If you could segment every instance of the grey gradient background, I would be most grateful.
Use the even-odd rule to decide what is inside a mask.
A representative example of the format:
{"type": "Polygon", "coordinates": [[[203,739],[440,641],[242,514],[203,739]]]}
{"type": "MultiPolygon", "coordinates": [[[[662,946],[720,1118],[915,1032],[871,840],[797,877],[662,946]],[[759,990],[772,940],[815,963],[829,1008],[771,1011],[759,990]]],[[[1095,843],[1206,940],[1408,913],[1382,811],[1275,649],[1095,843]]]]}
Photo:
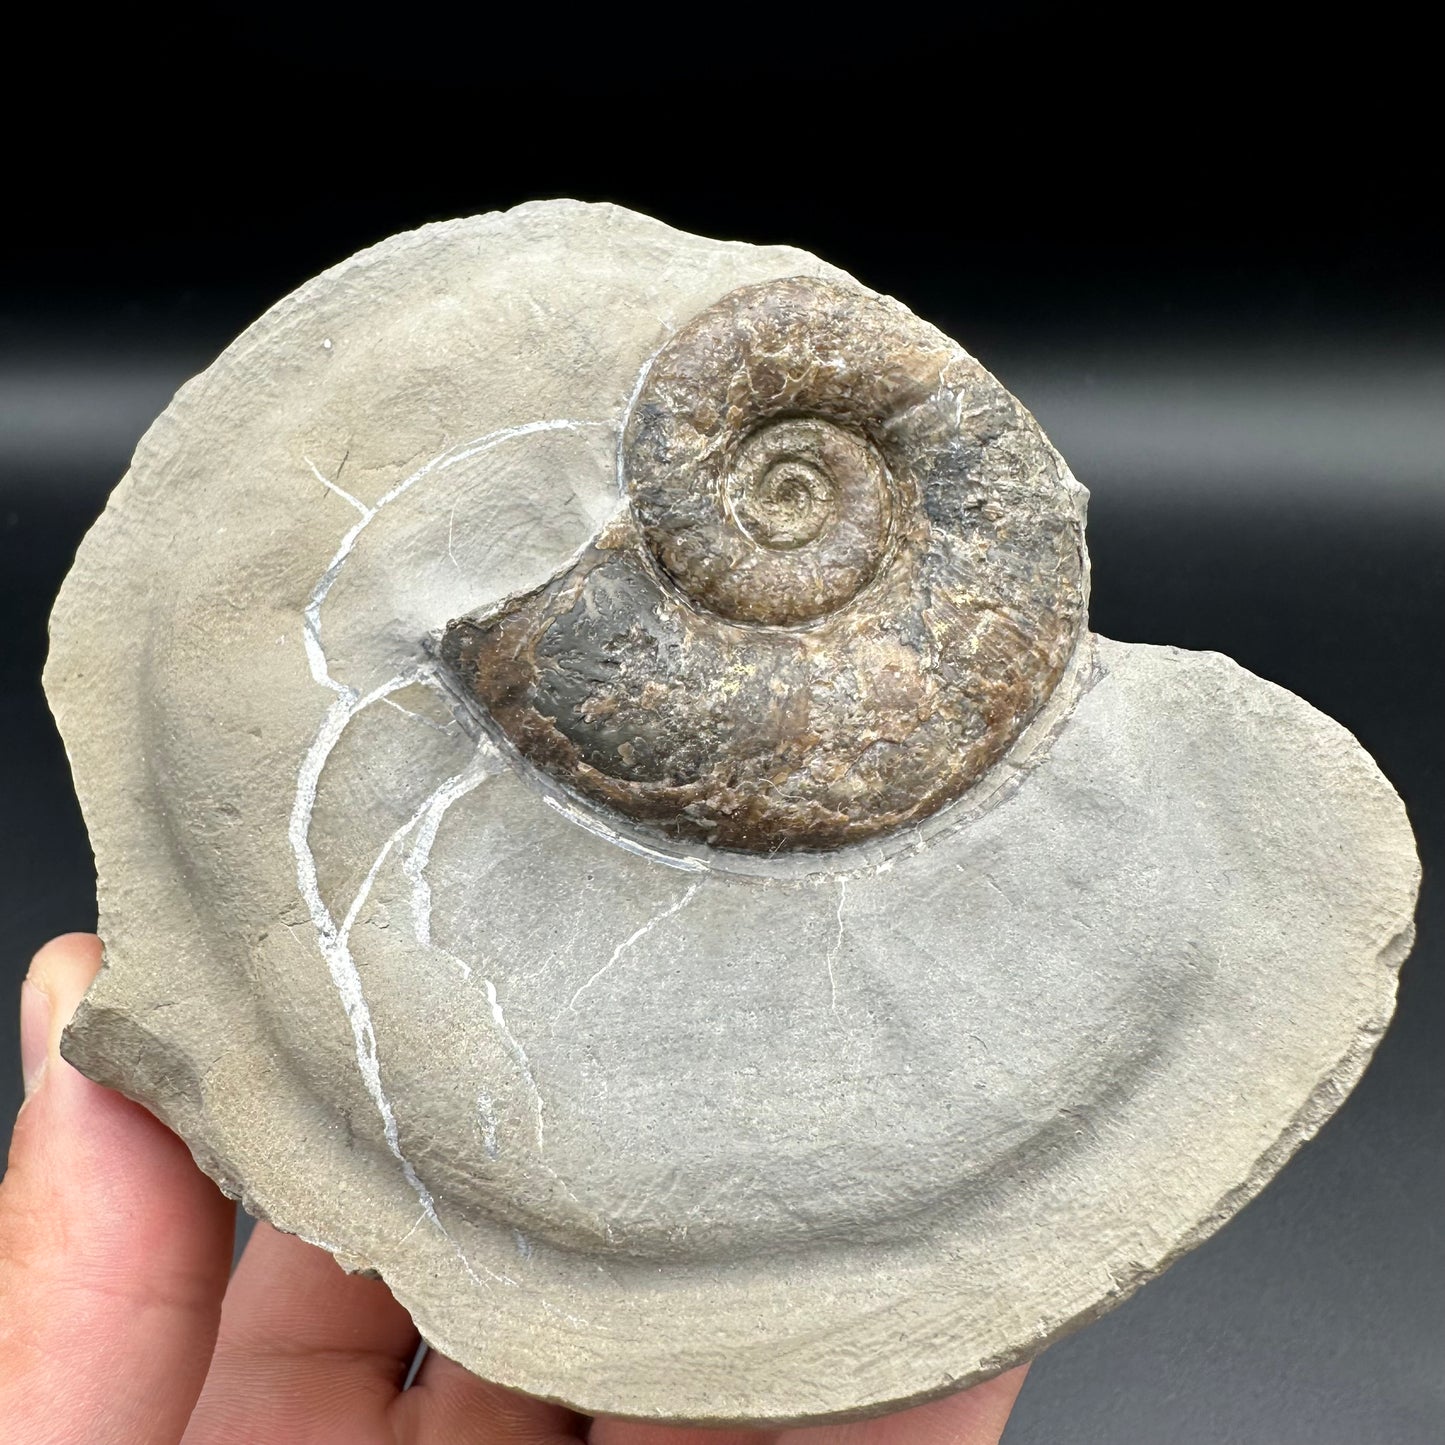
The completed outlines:
{"type": "MultiPolygon", "coordinates": [[[[803,245],[898,297],[960,339],[1032,409],[1090,491],[1095,629],[1117,638],[1219,650],[1304,697],[1355,732],[1408,802],[1426,867],[1417,950],[1404,968],[1399,1013],[1372,1067],[1339,1115],[1233,1223],[1123,1307],[1040,1358],[1005,1437],[1009,1445],[1135,1441],[1436,1444],[1445,1438],[1445,1088],[1442,1084],[1442,677],[1439,641],[1445,604],[1445,295],[1425,163],[1404,141],[1429,129],[1396,69],[1366,107],[1313,81],[1305,110],[1265,106],[1237,73],[1229,122],[1170,72],[1142,82],[1106,114],[1097,75],[1063,59],[1048,74],[1071,89],[1060,108],[1022,109],[1008,76],[873,133],[879,152],[786,141],[770,123],[779,85],[764,72],[748,105],[735,71],[708,72],[717,106],[752,118],[696,146],[671,85],[657,79],[607,87],[586,63],[481,89],[424,72],[435,36],[397,42],[221,5],[172,34],[186,60],[141,58],[119,19],[69,86],[105,112],[80,153],[26,131],[6,185],[17,204],[0,289],[0,996],[13,998],[31,951],[53,933],[94,924],[93,871],[63,754],[39,689],[46,612],[77,545],[150,419],[259,311],[314,272],[396,229],[550,194],[620,201],[701,233],[803,245]],[[399,74],[426,103],[407,117],[387,100],[399,74]]],[[[0,1131],[20,1099],[14,1024],[0,1026],[0,1131]]],[[[973,37],[1004,52],[1037,44],[1038,27],[992,21],[973,37]]],[[[843,91],[876,84],[874,62],[845,57],[818,74],[843,91]]],[[[1367,48],[1347,58],[1353,76],[1385,63],[1367,48]]]]}

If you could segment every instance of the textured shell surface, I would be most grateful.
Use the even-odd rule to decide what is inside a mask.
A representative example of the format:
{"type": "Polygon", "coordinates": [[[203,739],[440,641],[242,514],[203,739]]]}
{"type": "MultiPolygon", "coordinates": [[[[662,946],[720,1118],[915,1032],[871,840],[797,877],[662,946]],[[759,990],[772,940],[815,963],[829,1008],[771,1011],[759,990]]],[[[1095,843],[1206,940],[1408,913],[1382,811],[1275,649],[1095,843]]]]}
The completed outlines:
{"type": "Polygon", "coordinates": [[[614,207],[554,201],[422,228],[361,252],[281,301],[175,398],[84,544],[55,609],[47,682],[95,850],[106,965],[65,1038],[67,1058],[153,1109],[251,1210],[384,1278],[434,1346],[482,1375],[590,1411],[707,1423],[842,1419],[924,1400],[1001,1371],[1122,1298],[1228,1219],[1339,1104],[1384,1028],[1410,933],[1418,867],[1402,805],[1357,742],[1306,704],[1219,656],[1113,642],[1088,632],[1083,490],[1025,408],[957,344],[901,306],[804,251],[706,241],[614,207]]]}
{"type": "Polygon", "coordinates": [[[1084,604],[1082,493],[1027,412],[970,356],[897,303],[840,283],[802,276],[738,289],[690,320],[651,358],[623,430],[619,472],[630,506],[564,573],[532,593],[448,627],[441,657],[516,750],[562,786],[672,837],[758,852],[835,848],[899,830],[957,799],[1007,751],[1058,684],[1083,628],[1084,604]]]}

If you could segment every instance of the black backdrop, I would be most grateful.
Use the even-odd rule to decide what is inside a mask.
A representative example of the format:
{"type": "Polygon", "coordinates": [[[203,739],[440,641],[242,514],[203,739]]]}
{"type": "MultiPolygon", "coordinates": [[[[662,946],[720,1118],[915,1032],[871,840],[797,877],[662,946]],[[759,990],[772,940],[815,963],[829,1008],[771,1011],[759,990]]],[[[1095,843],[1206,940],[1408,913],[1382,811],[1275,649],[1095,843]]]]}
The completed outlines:
{"type": "MultiPolygon", "coordinates": [[[[1096,34],[1036,6],[939,30],[913,18],[864,39],[747,15],[704,33],[613,13],[583,22],[542,18],[529,34],[418,16],[404,33],[380,33],[366,15],[219,7],[172,16],[139,36],[128,17],[53,25],[14,50],[0,321],[0,959],[12,989],[34,947],[54,932],[94,924],[91,857],[39,685],[47,608],[79,541],[153,415],[252,317],[312,273],[394,230],[545,195],[616,200],[702,234],[801,244],[898,297],[960,339],[1032,408],[1090,490],[1095,629],[1117,638],[1221,650],[1351,727],[1408,801],[1427,868],[1418,947],[1403,973],[1400,1013],[1367,1077],[1338,1117],[1234,1223],[1116,1313],[1047,1352],[1027,1385],[1007,1442],[1437,1442],[1445,1429],[1442,1156],[1441,668],[1445,521],[1445,301],[1421,77],[1409,68],[1421,38],[1360,24],[1334,54],[1260,46],[1233,21],[1204,48],[1203,26],[1096,34]]],[[[4,1031],[0,1110],[7,1121],[18,1098],[13,1029],[4,1031]]]]}

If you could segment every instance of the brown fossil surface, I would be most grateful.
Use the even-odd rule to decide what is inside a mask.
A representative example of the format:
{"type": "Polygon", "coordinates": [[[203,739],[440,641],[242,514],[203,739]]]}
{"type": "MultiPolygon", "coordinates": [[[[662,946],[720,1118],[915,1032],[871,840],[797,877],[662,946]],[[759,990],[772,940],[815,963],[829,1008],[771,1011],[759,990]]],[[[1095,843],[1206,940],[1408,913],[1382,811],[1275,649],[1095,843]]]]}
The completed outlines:
{"type": "Polygon", "coordinates": [[[692,319],[653,359],[623,432],[620,469],[629,505],[563,573],[526,595],[452,622],[443,638],[441,658],[505,739],[556,784],[667,836],[734,850],[830,849],[876,837],[928,816],[966,791],[1007,750],[1059,681],[1084,621],[1083,495],[1029,414],[975,360],[896,302],[834,282],[800,277],[740,288],[692,319]]]}

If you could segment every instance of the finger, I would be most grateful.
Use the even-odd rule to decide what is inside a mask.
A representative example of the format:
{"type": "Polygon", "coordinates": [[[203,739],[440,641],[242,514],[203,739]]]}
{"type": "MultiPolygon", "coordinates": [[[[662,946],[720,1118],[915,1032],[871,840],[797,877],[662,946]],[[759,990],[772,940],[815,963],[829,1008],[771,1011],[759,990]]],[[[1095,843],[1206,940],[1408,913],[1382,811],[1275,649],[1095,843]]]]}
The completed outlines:
{"type": "Polygon", "coordinates": [[[431,1350],[424,1361],[412,1387],[395,1402],[392,1413],[399,1445],[423,1445],[443,1441],[450,1445],[556,1445],[581,1439],[586,1420],[565,1407],[548,1403],[478,1378],[445,1356],[431,1350]]]}
{"type": "Polygon", "coordinates": [[[18,1117],[0,1199],[0,1411],[8,1438],[33,1442],[86,1441],[88,1445],[166,1445],[179,1439],[203,1380],[214,1340],[232,1251],[233,1206],[196,1168],[186,1147],[141,1107],[83,1077],[58,1055],[59,1037],[100,965],[100,942],[90,935],[68,935],[41,949],[22,988],[22,1054],[28,1097],[18,1117]]]}
{"type": "Polygon", "coordinates": [[[759,1430],[664,1426],[600,1416],[593,1424],[588,1445],[997,1445],[1023,1382],[1028,1366],[1022,1366],[972,1388],[920,1406],[872,1419],[839,1424],[759,1430]]]}
{"type": "Polygon", "coordinates": [[[233,1445],[326,1442],[367,1445],[374,1440],[394,1445],[385,1414],[400,1388],[419,1340],[411,1320],[380,1281],[345,1273],[325,1251],[259,1223],[246,1249],[226,1297],[214,1361],[185,1439],[186,1445],[233,1445]]]}
{"type": "Polygon", "coordinates": [[[964,1391],[907,1410],[846,1425],[810,1427],[786,1431],[778,1445],[998,1445],[1028,1369],[1026,1364],[964,1391]]]}
{"type": "Polygon", "coordinates": [[[765,1429],[662,1425],[608,1416],[595,1417],[587,1437],[589,1445],[775,1445],[785,1436],[781,1429],[765,1429]]]}

